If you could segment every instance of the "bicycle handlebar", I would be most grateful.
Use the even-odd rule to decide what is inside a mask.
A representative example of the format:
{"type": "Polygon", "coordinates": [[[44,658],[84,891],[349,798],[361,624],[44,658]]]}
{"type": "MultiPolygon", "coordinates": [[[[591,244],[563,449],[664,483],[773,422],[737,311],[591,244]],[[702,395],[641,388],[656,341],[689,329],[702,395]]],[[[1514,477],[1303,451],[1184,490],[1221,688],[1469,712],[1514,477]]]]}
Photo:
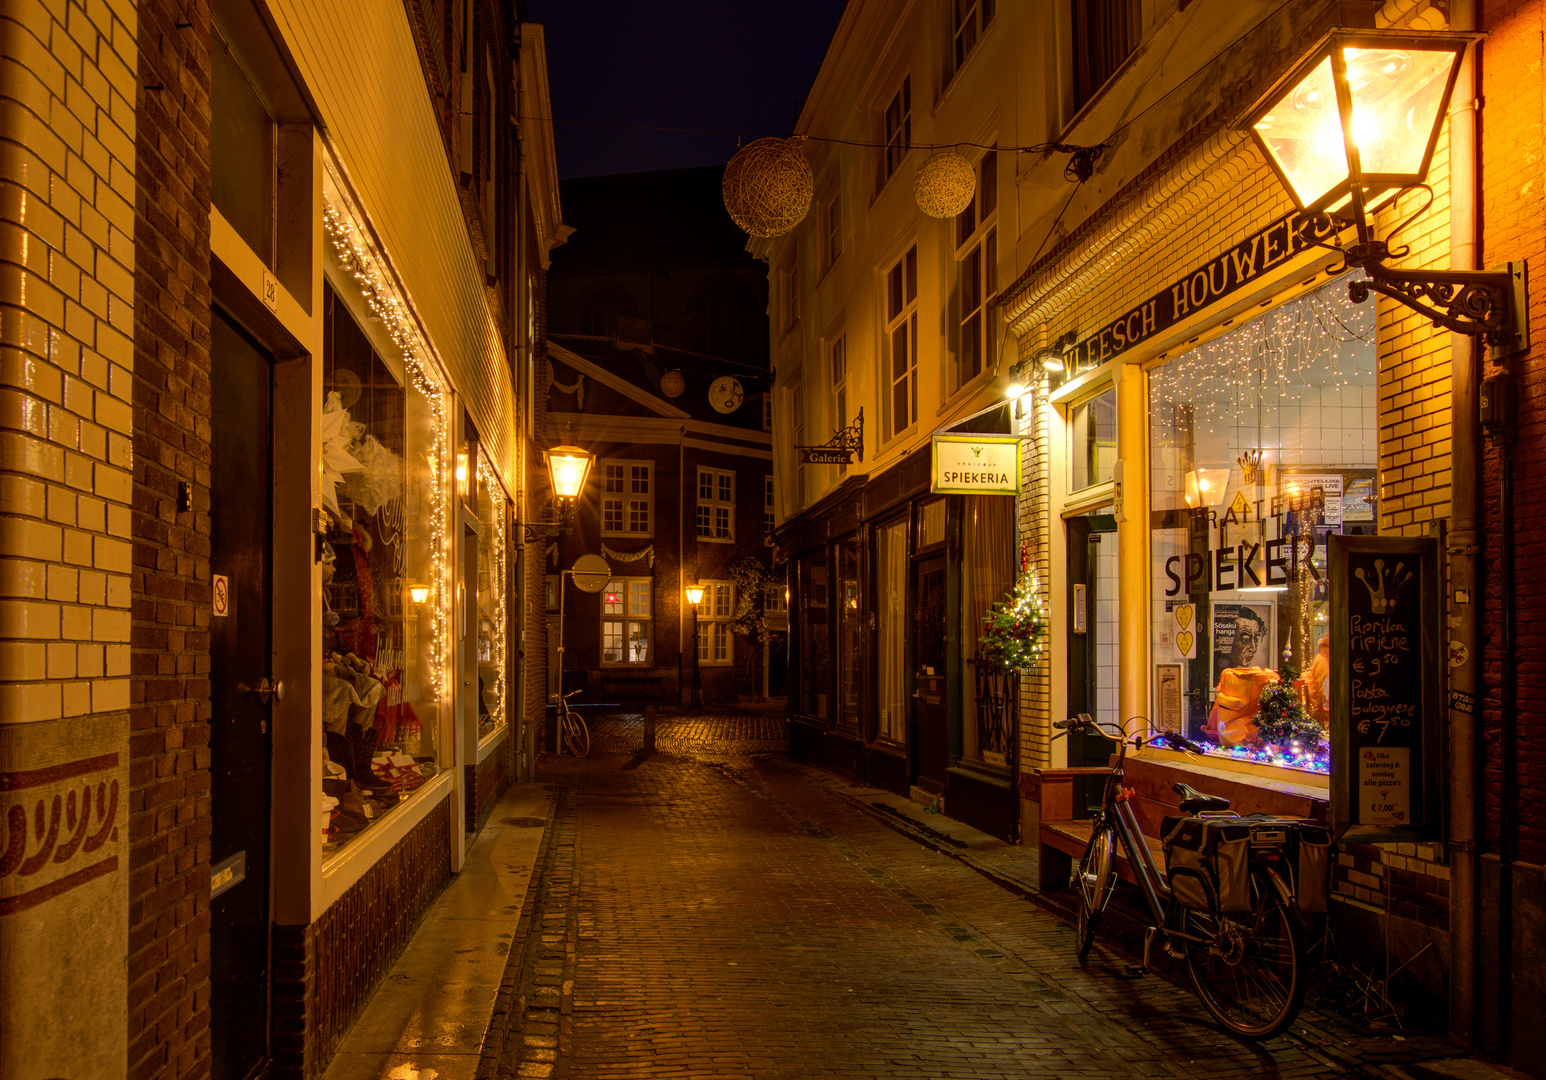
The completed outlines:
{"type": "MultiPolygon", "coordinates": [[[[1052,722],[1052,727],[1066,734],[1076,731],[1098,734],[1112,741],[1128,743],[1140,748],[1146,740],[1144,735],[1128,735],[1125,725],[1110,721],[1095,720],[1086,713],[1078,716],[1052,722]],[[1117,735],[1106,729],[1115,729],[1117,735]]],[[[1201,746],[1177,732],[1160,732],[1147,739],[1149,743],[1168,742],[1180,749],[1200,755],[1205,752],[1201,746]]],[[[1128,719],[1129,724],[1135,720],[1147,722],[1147,717],[1135,716],[1128,719]]]]}

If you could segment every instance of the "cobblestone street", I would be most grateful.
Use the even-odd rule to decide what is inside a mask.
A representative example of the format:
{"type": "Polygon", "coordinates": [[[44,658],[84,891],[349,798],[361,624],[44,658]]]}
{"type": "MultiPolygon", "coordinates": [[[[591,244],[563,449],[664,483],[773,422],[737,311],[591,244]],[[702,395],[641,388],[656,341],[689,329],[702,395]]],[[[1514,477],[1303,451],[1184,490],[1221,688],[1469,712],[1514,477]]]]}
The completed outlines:
{"type": "Polygon", "coordinates": [[[1098,945],[1087,968],[1074,960],[1072,932],[1055,917],[963,864],[916,842],[831,790],[826,776],[783,758],[779,718],[662,719],[655,754],[639,754],[639,718],[599,719],[590,758],[543,756],[541,779],[555,787],[554,805],[479,1074],[501,1077],[915,1077],[1080,1076],[1132,1071],[1142,1076],[1403,1076],[1393,1065],[1454,1052],[1414,1037],[1361,1036],[1308,1010],[1287,1036],[1257,1046],[1235,1040],[1217,1030],[1189,990],[1156,977],[1122,978],[1127,959],[1098,945]]]}

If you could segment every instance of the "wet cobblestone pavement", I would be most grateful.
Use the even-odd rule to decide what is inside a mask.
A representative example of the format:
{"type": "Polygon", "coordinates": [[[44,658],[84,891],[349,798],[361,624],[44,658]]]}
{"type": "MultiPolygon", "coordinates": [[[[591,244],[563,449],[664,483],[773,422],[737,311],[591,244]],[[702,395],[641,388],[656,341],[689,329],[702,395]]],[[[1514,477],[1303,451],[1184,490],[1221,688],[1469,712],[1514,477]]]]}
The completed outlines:
{"type": "Polygon", "coordinates": [[[825,775],[785,760],[782,717],[670,717],[657,722],[656,753],[641,754],[642,717],[596,718],[590,758],[543,756],[540,779],[555,786],[555,804],[479,1071],[484,1077],[981,1077],[1134,1075],[1156,1077],[1274,1077],[1405,1076],[1397,1064],[1454,1053],[1433,1040],[1360,1035],[1308,1011],[1289,1035],[1259,1045],[1237,1041],[1216,1028],[1189,990],[1159,978],[1123,979],[1127,959],[1098,945],[1087,968],[1074,960],[1072,931],[1056,917],[955,860],[922,846],[832,790],[825,775]]]}

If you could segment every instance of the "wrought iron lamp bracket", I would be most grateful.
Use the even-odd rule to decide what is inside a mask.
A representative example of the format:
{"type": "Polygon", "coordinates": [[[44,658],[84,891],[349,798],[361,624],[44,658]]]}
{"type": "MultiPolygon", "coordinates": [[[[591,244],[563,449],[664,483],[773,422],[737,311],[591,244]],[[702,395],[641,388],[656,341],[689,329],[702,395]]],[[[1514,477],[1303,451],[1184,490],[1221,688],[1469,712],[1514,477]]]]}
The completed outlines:
{"type": "Polygon", "coordinates": [[[566,532],[571,528],[575,516],[576,500],[565,500],[561,502],[549,498],[549,509],[557,509],[558,519],[553,521],[522,522],[524,542],[529,544],[542,540],[549,539],[566,532]]]}
{"type": "Polygon", "coordinates": [[[837,430],[828,442],[815,446],[796,446],[792,448],[797,451],[819,451],[852,452],[859,462],[863,462],[863,411],[861,407],[853,423],[837,430]]]}

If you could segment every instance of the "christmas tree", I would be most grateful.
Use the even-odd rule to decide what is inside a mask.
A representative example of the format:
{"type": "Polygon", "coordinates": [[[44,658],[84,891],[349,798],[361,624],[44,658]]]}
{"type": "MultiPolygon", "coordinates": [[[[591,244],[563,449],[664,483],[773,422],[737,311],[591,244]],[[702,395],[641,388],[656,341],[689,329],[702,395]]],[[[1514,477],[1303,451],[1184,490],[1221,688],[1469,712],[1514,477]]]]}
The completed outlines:
{"type": "Polygon", "coordinates": [[[1296,744],[1305,751],[1313,751],[1325,737],[1318,722],[1309,715],[1293,683],[1300,673],[1286,657],[1279,671],[1279,680],[1268,684],[1261,691],[1255,720],[1261,741],[1270,745],[1288,748],[1296,744]]]}
{"type": "Polygon", "coordinates": [[[985,633],[979,640],[983,659],[996,663],[1006,669],[1024,674],[1032,673],[1038,664],[1045,634],[1046,622],[1036,577],[1029,568],[1027,555],[1022,551],[1021,572],[1006,597],[993,605],[983,620],[985,633]]]}

